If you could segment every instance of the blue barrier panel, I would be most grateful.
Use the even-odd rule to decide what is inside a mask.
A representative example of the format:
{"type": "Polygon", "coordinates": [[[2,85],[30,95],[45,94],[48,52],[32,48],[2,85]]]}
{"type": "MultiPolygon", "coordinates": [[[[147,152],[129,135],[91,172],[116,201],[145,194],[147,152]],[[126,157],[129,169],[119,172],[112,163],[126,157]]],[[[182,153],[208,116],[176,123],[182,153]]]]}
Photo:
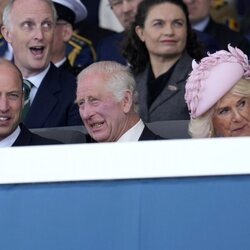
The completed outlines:
{"type": "Polygon", "coordinates": [[[0,185],[0,250],[120,250],[190,250],[233,250],[237,249],[250,250],[250,175],[237,176],[197,177],[127,180],[55,183],[6,185],[0,185]]]}

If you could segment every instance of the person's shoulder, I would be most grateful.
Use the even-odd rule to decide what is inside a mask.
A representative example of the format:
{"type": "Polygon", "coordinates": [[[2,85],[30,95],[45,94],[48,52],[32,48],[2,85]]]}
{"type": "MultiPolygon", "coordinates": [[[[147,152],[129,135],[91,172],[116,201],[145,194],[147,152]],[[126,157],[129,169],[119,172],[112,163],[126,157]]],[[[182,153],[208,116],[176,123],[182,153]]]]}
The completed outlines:
{"type": "Polygon", "coordinates": [[[65,70],[58,68],[52,63],[51,62],[50,68],[45,77],[44,78],[42,83],[46,84],[47,86],[52,83],[54,84],[49,87],[52,91],[56,91],[63,92],[69,96],[74,94],[76,89],[76,77],[71,73],[67,70],[65,70]]]}
{"type": "Polygon", "coordinates": [[[29,145],[50,145],[63,144],[63,143],[57,140],[46,138],[36,134],[32,132],[30,132],[31,134],[31,144],[29,145]]]}
{"type": "Polygon", "coordinates": [[[164,138],[159,135],[155,134],[152,130],[149,129],[147,125],[146,124],[141,135],[139,139],[139,141],[152,140],[163,140],[168,138],[164,138]]]}
{"type": "Polygon", "coordinates": [[[54,77],[55,79],[67,81],[72,81],[76,82],[76,78],[73,74],[66,70],[61,69],[57,67],[51,62],[50,64],[50,68],[49,71],[48,71],[46,76],[49,77],[54,77]]]}
{"type": "Polygon", "coordinates": [[[72,36],[67,45],[67,56],[71,65],[74,66],[84,66],[89,64],[92,62],[96,61],[96,52],[93,44],[92,41],[75,32],[74,32],[72,36]]]}
{"type": "Polygon", "coordinates": [[[114,43],[121,42],[125,36],[125,33],[123,32],[115,32],[111,34],[110,34],[99,41],[98,45],[100,46],[101,45],[108,44],[110,47],[110,42],[114,43]]]}
{"type": "Polygon", "coordinates": [[[8,48],[6,40],[4,38],[0,32],[0,55],[3,55],[8,48]]]}
{"type": "Polygon", "coordinates": [[[43,137],[40,136],[30,131],[24,124],[21,123],[19,124],[21,131],[17,139],[13,145],[14,146],[28,146],[43,145],[62,144],[62,143],[56,140],[50,139],[43,137]]]}

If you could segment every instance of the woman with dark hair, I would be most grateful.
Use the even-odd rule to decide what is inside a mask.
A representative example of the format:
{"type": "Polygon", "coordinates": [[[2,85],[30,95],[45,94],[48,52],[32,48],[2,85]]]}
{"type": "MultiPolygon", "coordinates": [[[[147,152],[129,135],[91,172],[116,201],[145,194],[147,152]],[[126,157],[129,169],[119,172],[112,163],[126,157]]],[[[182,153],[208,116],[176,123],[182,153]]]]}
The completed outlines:
{"type": "Polygon", "coordinates": [[[185,83],[189,73],[192,69],[192,59],[202,59],[202,48],[197,42],[195,33],[192,30],[188,17],[188,11],[186,6],[182,0],[143,0],[138,7],[137,14],[129,32],[127,41],[125,43],[124,54],[132,68],[137,82],[137,89],[139,93],[139,101],[140,115],[145,122],[150,122],[160,120],[174,120],[189,119],[189,115],[187,107],[184,100],[185,83]]]}

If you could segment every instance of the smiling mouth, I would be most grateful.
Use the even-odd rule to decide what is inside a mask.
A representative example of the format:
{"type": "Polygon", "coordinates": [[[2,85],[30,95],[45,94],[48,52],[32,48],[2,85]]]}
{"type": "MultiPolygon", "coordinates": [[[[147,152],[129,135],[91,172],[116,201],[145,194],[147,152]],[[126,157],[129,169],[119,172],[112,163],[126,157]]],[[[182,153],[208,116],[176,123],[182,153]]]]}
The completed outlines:
{"type": "Polygon", "coordinates": [[[7,117],[0,117],[0,121],[6,121],[10,119],[7,117]]]}
{"type": "Polygon", "coordinates": [[[98,123],[94,123],[89,125],[92,129],[96,129],[101,128],[104,123],[105,122],[96,122],[98,123]]]}

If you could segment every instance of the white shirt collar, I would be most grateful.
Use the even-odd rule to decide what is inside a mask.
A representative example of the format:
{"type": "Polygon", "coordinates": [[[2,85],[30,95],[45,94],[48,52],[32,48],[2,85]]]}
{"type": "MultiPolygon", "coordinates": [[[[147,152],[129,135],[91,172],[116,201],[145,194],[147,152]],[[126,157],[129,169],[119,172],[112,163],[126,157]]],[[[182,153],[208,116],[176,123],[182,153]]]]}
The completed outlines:
{"type": "Polygon", "coordinates": [[[7,49],[4,54],[3,57],[8,60],[10,61],[13,60],[13,49],[10,43],[7,43],[7,49]]]}
{"type": "Polygon", "coordinates": [[[136,124],[125,133],[119,138],[118,142],[123,142],[134,141],[138,141],[140,137],[145,126],[141,119],[136,123],[136,124]]]}
{"type": "Polygon", "coordinates": [[[39,87],[40,87],[41,83],[43,80],[43,79],[47,73],[51,65],[52,64],[49,64],[46,69],[41,72],[38,74],[34,76],[28,77],[27,80],[29,80],[33,85],[33,87],[31,89],[30,96],[30,100],[31,104],[32,104],[39,87]]]}
{"type": "Polygon", "coordinates": [[[65,56],[63,59],[56,63],[54,63],[55,66],[59,68],[67,59],[65,56]]]}
{"type": "Polygon", "coordinates": [[[21,131],[20,127],[18,126],[15,131],[14,131],[7,137],[0,141],[0,148],[5,147],[11,147],[16,140],[19,135],[21,131]]]}
{"type": "Polygon", "coordinates": [[[204,31],[209,22],[210,18],[211,17],[206,17],[206,18],[199,22],[193,25],[192,26],[193,29],[200,31],[204,31]]]}
{"type": "Polygon", "coordinates": [[[27,80],[28,80],[38,89],[43,79],[47,73],[50,67],[50,64],[49,64],[46,69],[41,72],[38,74],[34,76],[28,77],[27,80]]]}

